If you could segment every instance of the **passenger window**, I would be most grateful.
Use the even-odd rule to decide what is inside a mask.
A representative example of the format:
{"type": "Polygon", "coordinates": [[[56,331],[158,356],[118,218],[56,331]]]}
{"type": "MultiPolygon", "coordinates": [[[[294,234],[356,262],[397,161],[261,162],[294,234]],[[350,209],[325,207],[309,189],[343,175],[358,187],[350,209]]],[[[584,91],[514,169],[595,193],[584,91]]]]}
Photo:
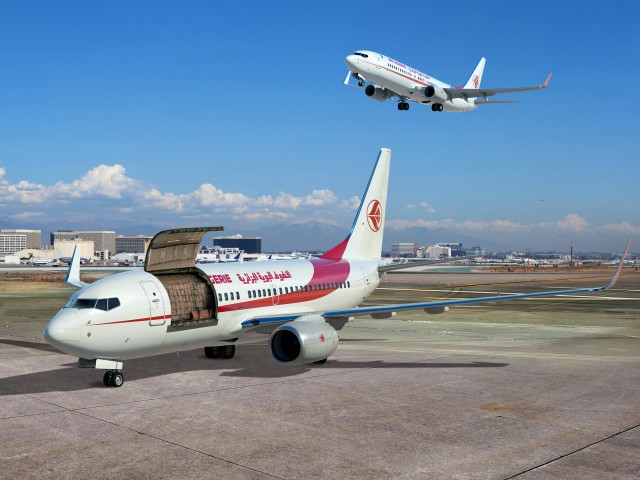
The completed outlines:
{"type": "Polygon", "coordinates": [[[350,282],[349,281],[345,282],[347,283],[347,288],[350,288],[350,282]]]}
{"type": "Polygon", "coordinates": [[[227,301],[229,300],[228,295],[225,291],[224,296],[224,300],[227,301]]]}
{"type": "Polygon", "coordinates": [[[236,292],[236,300],[240,300],[240,296],[239,292],[236,292]]]}
{"type": "Polygon", "coordinates": [[[220,293],[218,293],[218,300],[221,301],[222,301],[222,294],[220,293]]]}
{"type": "Polygon", "coordinates": [[[105,298],[103,299],[99,299],[97,300],[95,308],[105,311],[109,310],[108,309],[107,299],[105,298]]]}
{"type": "Polygon", "coordinates": [[[279,287],[279,294],[282,295],[283,293],[283,291],[281,287],[279,287]]]}
{"type": "Polygon", "coordinates": [[[263,296],[261,294],[261,292],[258,288],[257,293],[258,293],[258,297],[259,297],[263,296]]]}
{"type": "Polygon", "coordinates": [[[234,300],[234,293],[232,292],[230,292],[230,300],[234,300]]]}
{"type": "Polygon", "coordinates": [[[263,292],[263,296],[266,297],[267,297],[267,294],[265,289],[263,289],[262,292],[263,292]]]}
{"type": "Polygon", "coordinates": [[[252,297],[251,291],[248,291],[248,298],[251,299],[252,297]]]}
{"type": "Polygon", "coordinates": [[[111,310],[112,310],[120,306],[120,302],[118,298],[109,298],[108,301],[108,309],[111,310]]]}

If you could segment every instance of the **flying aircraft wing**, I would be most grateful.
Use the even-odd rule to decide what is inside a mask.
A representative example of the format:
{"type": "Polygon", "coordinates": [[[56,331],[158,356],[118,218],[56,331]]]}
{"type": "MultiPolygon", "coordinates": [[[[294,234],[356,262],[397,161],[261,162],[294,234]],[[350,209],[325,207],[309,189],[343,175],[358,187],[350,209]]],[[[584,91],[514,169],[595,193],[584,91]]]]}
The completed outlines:
{"type": "Polygon", "coordinates": [[[543,85],[528,87],[506,88],[493,89],[481,88],[477,89],[459,88],[444,88],[443,90],[446,92],[450,99],[457,98],[462,98],[466,99],[473,98],[485,98],[496,95],[506,93],[520,92],[524,91],[544,89],[548,86],[552,74],[550,73],[543,85]]]}
{"type": "Polygon", "coordinates": [[[518,294],[503,295],[462,299],[456,299],[403,304],[341,309],[321,312],[306,312],[298,314],[277,315],[251,318],[241,323],[243,332],[252,331],[258,333],[270,334],[278,326],[305,316],[322,316],[328,324],[336,322],[340,325],[335,327],[337,331],[348,322],[350,317],[361,316],[371,316],[375,318],[391,318],[397,311],[416,310],[423,310],[429,313],[443,313],[451,306],[493,302],[539,297],[561,296],[584,293],[603,291],[613,286],[617,282],[632,240],[629,240],[621,260],[611,280],[606,284],[601,286],[567,290],[560,290],[518,294]]]}

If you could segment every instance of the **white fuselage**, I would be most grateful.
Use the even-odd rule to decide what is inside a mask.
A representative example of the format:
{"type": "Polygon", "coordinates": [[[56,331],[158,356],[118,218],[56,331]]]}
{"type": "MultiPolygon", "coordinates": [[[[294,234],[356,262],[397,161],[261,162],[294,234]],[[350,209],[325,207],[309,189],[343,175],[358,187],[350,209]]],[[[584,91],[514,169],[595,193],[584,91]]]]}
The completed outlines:
{"type": "MultiPolygon", "coordinates": [[[[360,54],[352,54],[346,57],[345,61],[349,69],[356,77],[360,76],[369,81],[396,94],[402,98],[413,101],[417,103],[432,104],[434,100],[425,96],[425,87],[432,86],[442,88],[455,88],[449,85],[391,58],[375,52],[362,50],[357,52],[360,54]]],[[[471,99],[454,98],[454,99],[438,102],[443,105],[444,111],[455,112],[467,112],[477,108],[475,100],[471,99]]]]}
{"type": "Polygon", "coordinates": [[[199,265],[200,269],[211,279],[217,298],[217,321],[208,326],[172,328],[170,298],[162,282],[153,274],[143,271],[131,271],[109,276],[85,287],[72,296],[67,305],[50,321],[45,330],[45,337],[50,344],[67,353],[86,359],[122,360],[210,346],[226,345],[231,339],[236,344],[264,341],[266,337],[262,334],[243,333],[241,322],[258,317],[292,314],[298,316],[308,313],[354,307],[366,299],[379,283],[377,261],[357,260],[330,260],[318,258],[309,260],[287,260],[199,265]],[[117,307],[112,308],[82,308],[94,299],[106,299],[117,307]]]}

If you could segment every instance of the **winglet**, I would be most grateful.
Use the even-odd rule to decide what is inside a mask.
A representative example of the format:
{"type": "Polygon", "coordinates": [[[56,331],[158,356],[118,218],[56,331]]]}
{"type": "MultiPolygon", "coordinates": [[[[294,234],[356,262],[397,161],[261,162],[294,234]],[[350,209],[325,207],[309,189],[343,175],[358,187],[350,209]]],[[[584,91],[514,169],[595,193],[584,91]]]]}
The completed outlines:
{"type": "Polygon", "coordinates": [[[548,76],[546,80],[542,86],[540,87],[543,88],[547,88],[548,85],[551,77],[552,75],[552,71],[548,76]]]}
{"type": "Polygon", "coordinates": [[[88,284],[81,281],[79,273],[80,259],[80,255],[78,245],[75,245],[71,260],[65,281],[68,284],[80,288],[82,288],[88,284]]]}
{"type": "Polygon", "coordinates": [[[630,247],[631,241],[631,239],[629,239],[625,250],[615,273],[611,280],[607,285],[602,288],[602,290],[605,290],[611,287],[616,283],[621,272],[622,268],[630,247]]]}

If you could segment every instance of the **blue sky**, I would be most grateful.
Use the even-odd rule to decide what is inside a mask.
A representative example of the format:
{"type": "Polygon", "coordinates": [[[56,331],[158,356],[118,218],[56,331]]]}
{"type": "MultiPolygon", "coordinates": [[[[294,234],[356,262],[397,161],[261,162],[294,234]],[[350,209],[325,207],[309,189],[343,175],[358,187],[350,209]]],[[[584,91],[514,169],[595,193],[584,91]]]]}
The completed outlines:
{"type": "MultiPolygon", "coordinates": [[[[264,223],[318,221],[348,227],[380,146],[393,149],[387,228],[402,229],[414,226],[438,228],[523,249],[565,249],[570,240],[579,249],[620,250],[628,237],[640,248],[640,128],[633,86],[640,75],[639,6],[634,2],[618,2],[602,15],[602,2],[496,2],[444,4],[408,4],[406,13],[386,2],[246,2],[224,5],[213,2],[0,2],[0,214],[9,229],[12,220],[32,222],[95,218],[95,228],[104,228],[124,219],[166,227],[222,223],[231,234],[235,228],[257,228],[264,223]],[[359,48],[379,51],[448,83],[463,84],[482,55],[488,58],[482,86],[503,87],[541,84],[551,70],[554,75],[547,90],[503,96],[520,100],[520,104],[487,106],[467,114],[435,113],[414,103],[408,112],[399,112],[391,102],[379,103],[341,84],[347,72],[343,57],[359,48]]],[[[405,239],[423,244],[430,239],[405,239]]]]}

